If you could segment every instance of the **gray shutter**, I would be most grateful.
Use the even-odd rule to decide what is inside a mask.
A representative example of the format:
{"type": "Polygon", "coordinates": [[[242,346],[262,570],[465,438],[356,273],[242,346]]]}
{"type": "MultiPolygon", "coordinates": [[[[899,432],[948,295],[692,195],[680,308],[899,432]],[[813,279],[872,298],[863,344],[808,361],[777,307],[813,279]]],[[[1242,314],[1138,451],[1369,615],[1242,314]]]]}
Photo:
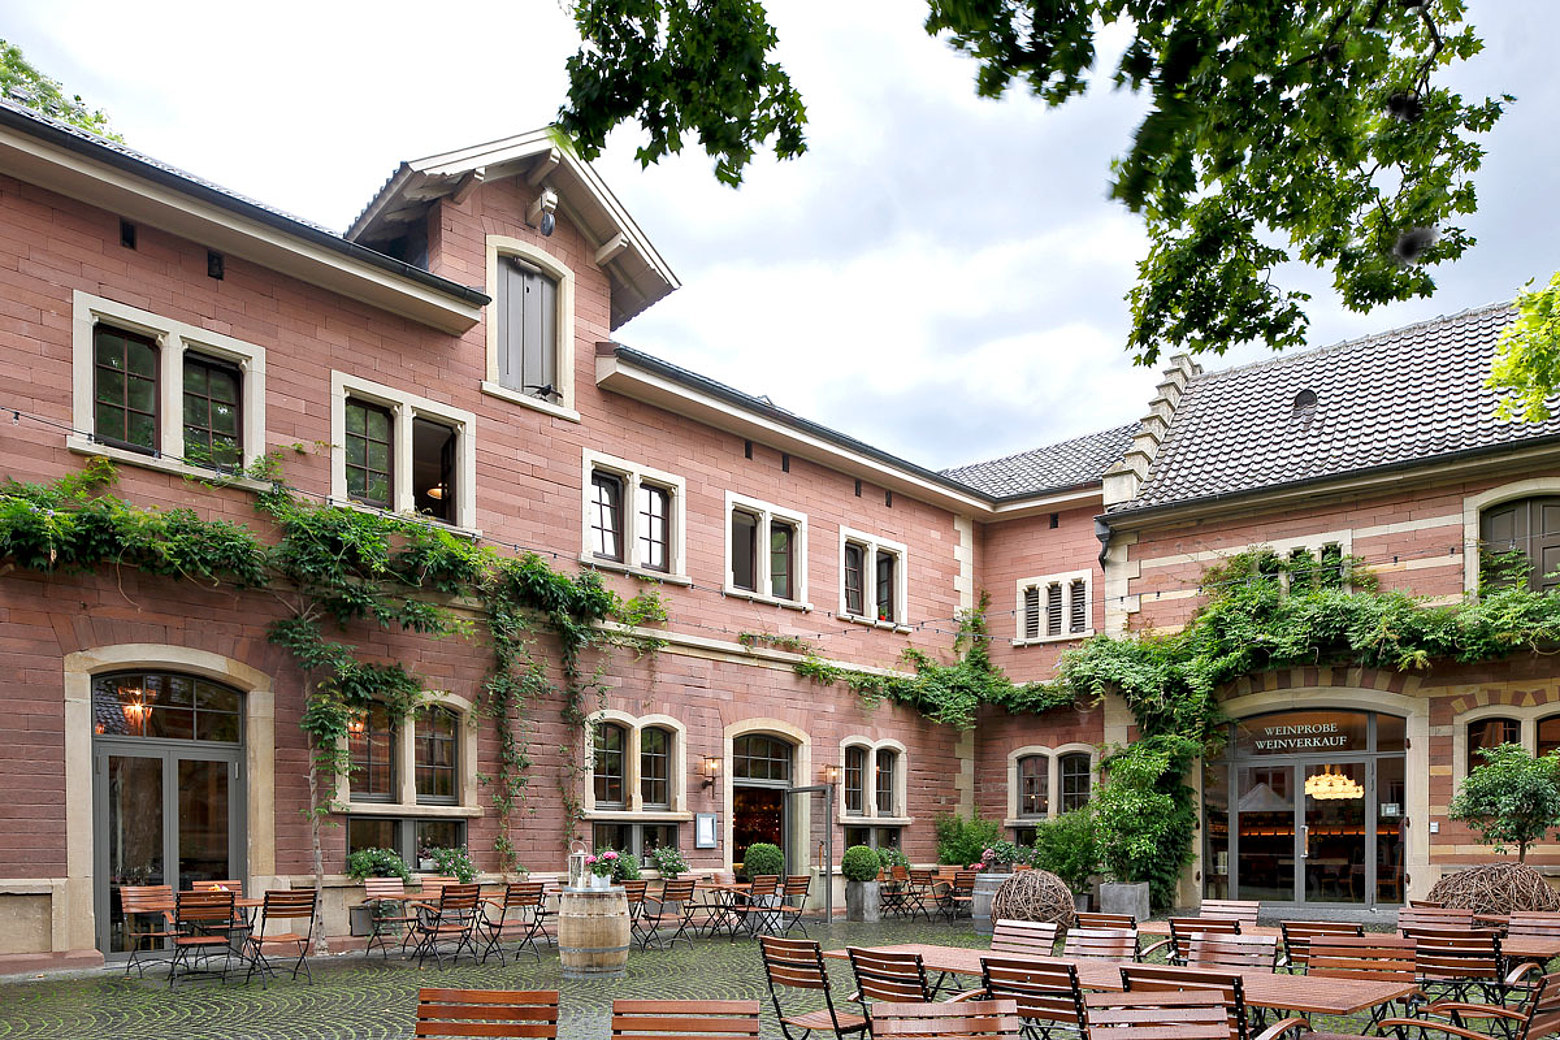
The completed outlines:
{"type": "Polygon", "coordinates": [[[523,393],[534,394],[539,386],[557,386],[557,283],[537,268],[513,257],[503,257],[499,266],[499,380],[502,385],[523,393]]]}
{"type": "Polygon", "coordinates": [[[1062,635],[1064,630],[1062,589],[1060,583],[1052,583],[1046,586],[1046,636],[1062,635]]]}
{"type": "Polygon", "coordinates": [[[1077,634],[1086,630],[1088,618],[1087,583],[1082,579],[1075,579],[1070,586],[1070,607],[1071,611],[1069,631],[1077,634]]]}
{"type": "Polygon", "coordinates": [[[1023,618],[1023,638],[1027,640],[1037,639],[1040,634],[1040,601],[1039,588],[1035,586],[1029,586],[1023,590],[1022,614],[1023,618]]]}

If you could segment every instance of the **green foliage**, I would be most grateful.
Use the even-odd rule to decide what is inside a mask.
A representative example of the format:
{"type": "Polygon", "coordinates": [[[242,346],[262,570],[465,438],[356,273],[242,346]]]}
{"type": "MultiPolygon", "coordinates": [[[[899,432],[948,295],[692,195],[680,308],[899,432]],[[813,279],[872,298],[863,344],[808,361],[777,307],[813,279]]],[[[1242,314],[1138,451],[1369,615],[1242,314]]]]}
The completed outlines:
{"type": "Polygon", "coordinates": [[[67,95],[59,82],[42,73],[26,61],[19,47],[0,39],[0,91],[9,98],[53,118],[114,141],[123,141],[110,127],[108,117],[100,110],[90,108],[79,95],[67,95]]]}
{"type": "Polygon", "coordinates": [[[365,848],[349,854],[346,863],[346,875],[358,881],[371,877],[398,877],[408,884],[411,880],[411,873],[407,865],[398,853],[392,850],[383,848],[365,848]]]}
{"type": "Polygon", "coordinates": [[[1560,753],[1534,757],[1518,744],[1505,744],[1478,751],[1485,761],[1468,772],[1449,808],[1450,818],[1467,822],[1499,853],[1505,853],[1507,845],[1517,845],[1519,862],[1525,862],[1526,852],[1531,845],[1544,840],[1549,831],[1560,826],[1560,753]]]}
{"type": "Polygon", "coordinates": [[[891,846],[883,846],[877,850],[877,855],[881,865],[885,868],[891,868],[897,866],[908,868],[910,865],[910,861],[906,853],[900,848],[891,846]]]}
{"type": "Polygon", "coordinates": [[[1016,864],[1030,862],[1031,849],[1004,838],[998,838],[988,844],[982,855],[990,865],[1010,867],[1016,864]],[[984,856],[985,851],[991,852],[989,857],[984,856]]]}
{"type": "Polygon", "coordinates": [[[650,857],[661,877],[669,879],[676,879],[680,874],[688,871],[688,866],[681,850],[674,846],[662,845],[651,850],[650,857]]]}
{"type": "Polygon", "coordinates": [[[779,875],[784,874],[784,856],[782,851],[776,844],[760,842],[748,846],[743,861],[744,874],[749,877],[779,875]]]}
{"type": "Polygon", "coordinates": [[[1171,905],[1181,870],[1192,860],[1192,847],[1188,838],[1197,821],[1191,790],[1181,781],[1201,750],[1200,742],[1177,735],[1164,734],[1143,738],[1110,756],[1102,766],[1108,778],[1096,788],[1092,806],[1095,818],[1095,834],[1103,867],[1115,880],[1128,883],[1149,882],[1154,905],[1171,905]]]}
{"type": "Polygon", "coordinates": [[[1517,319],[1502,331],[1497,346],[1497,352],[1486,386],[1503,393],[1496,412],[1502,420],[1516,417],[1532,422],[1548,419],[1552,413],[1547,400],[1560,390],[1560,270],[1552,275],[1547,287],[1520,293],[1516,301],[1517,319]]]}
{"type": "Polygon", "coordinates": [[[1051,820],[1037,823],[1030,861],[1032,866],[1054,873],[1076,893],[1088,892],[1093,878],[1100,870],[1100,854],[1095,832],[1095,818],[1092,808],[1084,807],[1060,815],[1051,820]]]}
{"type": "Polygon", "coordinates": [[[883,866],[876,851],[865,845],[855,845],[846,849],[842,856],[840,866],[841,874],[848,881],[863,882],[876,881],[883,866]]]}
{"type": "Polygon", "coordinates": [[[957,814],[950,814],[937,817],[935,825],[939,863],[964,867],[982,860],[985,851],[1001,838],[1002,830],[999,822],[982,819],[978,816],[964,817],[957,814]]]}
{"type": "Polygon", "coordinates": [[[436,874],[456,877],[461,884],[470,884],[476,880],[478,872],[470,857],[466,846],[458,847],[430,847],[419,850],[419,857],[434,859],[436,874]]]}
{"type": "Polygon", "coordinates": [[[641,880],[641,865],[638,857],[629,852],[621,852],[613,864],[612,877],[615,882],[620,882],[626,880],[641,880]]]}
{"type": "MultiPolygon", "coordinates": [[[[1133,0],[1086,0],[1061,6],[1028,0],[929,0],[925,29],[975,59],[977,93],[996,99],[1017,82],[1050,105],[1062,105],[1102,80],[1147,96],[1150,105],[1124,156],[1113,162],[1111,195],[1146,221],[1150,247],[1130,297],[1134,322],[1128,345],[1140,363],[1152,364],[1164,346],[1221,353],[1231,344],[1259,339],[1277,348],[1304,343],[1307,293],[1278,284],[1291,262],[1327,269],[1345,306],[1357,311],[1434,292],[1430,266],[1459,257],[1474,241],[1455,221],[1477,207],[1472,177],[1484,155],[1474,138],[1492,129],[1509,97],[1467,101],[1436,80],[1483,49],[1457,0],[1421,3],[1345,0],[1150,5],[1133,0]],[[1107,28],[1131,34],[1114,70],[1096,69],[1096,35],[1107,28]]],[[[582,0],[573,8],[584,45],[568,62],[569,99],[558,120],[587,158],[596,154],[613,126],[635,119],[649,138],[637,155],[645,165],[682,148],[684,133],[697,133],[723,182],[736,185],[759,145],[771,143],[778,158],[791,158],[803,150],[804,103],[772,56],[778,39],[761,6],[749,0],[582,0]]]]}

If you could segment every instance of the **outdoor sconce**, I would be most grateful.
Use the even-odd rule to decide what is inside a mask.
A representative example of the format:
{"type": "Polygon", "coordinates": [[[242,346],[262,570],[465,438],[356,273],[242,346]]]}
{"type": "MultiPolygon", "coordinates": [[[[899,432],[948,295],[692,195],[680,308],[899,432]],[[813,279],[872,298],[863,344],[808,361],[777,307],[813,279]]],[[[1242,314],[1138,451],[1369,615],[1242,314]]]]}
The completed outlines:
{"type": "Polygon", "coordinates": [[[823,770],[825,784],[834,785],[839,781],[840,769],[837,765],[826,765],[823,770]]]}
{"type": "Polygon", "coordinates": [[[720,772],[721,759],[714,756],[704,756],[701,771],[705,787],[713,786],[720,772]]]}

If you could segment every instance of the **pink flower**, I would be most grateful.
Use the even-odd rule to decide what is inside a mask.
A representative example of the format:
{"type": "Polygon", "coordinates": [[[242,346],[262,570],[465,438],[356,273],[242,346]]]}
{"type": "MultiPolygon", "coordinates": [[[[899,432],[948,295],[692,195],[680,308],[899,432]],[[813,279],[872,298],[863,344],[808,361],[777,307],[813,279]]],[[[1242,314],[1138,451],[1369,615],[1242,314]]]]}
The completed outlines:
{"type": "Polygon", "coordinates": [[[614,861],[618,859],[618,854],[614,851],[609,850],[603,854],[601,858],[607,861],[614,861]]]}
{"type": "Polygon", "coordinates": [[[597,857],[594,855],[587,855],[585,861],[586,865],[594,865],[597,861],[597,857]]]}

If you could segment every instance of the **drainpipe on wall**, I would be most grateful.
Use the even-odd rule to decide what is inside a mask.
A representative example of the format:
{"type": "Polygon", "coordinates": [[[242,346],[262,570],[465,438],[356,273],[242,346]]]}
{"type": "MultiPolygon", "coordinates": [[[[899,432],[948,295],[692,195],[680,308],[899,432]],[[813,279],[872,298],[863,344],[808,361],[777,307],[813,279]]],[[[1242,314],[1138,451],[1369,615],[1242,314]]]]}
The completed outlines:
{"type": "Polygon", "coordinates": [[[1113,532],[1106,519],[1101,516],[1097,516],[1093,519],[1095,535],[1101,544],[1101,549],[1097,559],[1103,569],[1105,565],[1113,532]]]}

